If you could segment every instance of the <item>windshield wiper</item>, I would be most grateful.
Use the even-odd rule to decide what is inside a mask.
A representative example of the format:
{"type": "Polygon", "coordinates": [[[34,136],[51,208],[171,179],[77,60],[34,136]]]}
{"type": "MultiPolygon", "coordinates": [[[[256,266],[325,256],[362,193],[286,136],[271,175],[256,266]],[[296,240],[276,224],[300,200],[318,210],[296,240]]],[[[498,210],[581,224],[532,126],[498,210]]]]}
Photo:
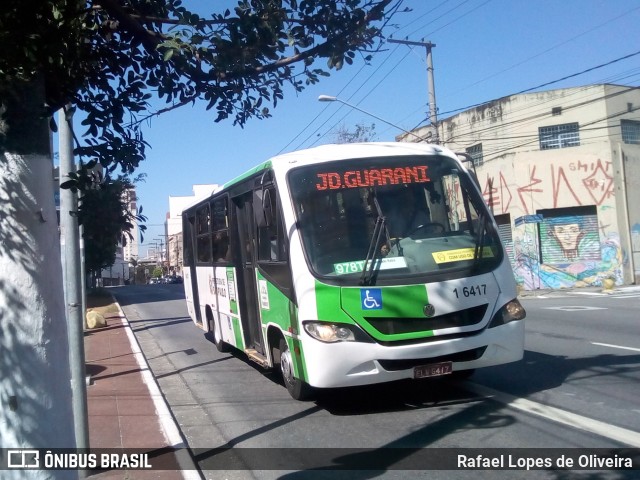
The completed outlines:
{"type": "Polygon", "coordinates": [[[362,274],[359,283],[362,285],[370,285],[373,283],[377,257],[380,252],[380,244],[383,234],[386,236],[386,240],[390,243],[389,233],[386,224],[386,218],[382,213],[380,206],[376,197],[374,197],[373,200],[378,214],[365,260],[362,274]]]}

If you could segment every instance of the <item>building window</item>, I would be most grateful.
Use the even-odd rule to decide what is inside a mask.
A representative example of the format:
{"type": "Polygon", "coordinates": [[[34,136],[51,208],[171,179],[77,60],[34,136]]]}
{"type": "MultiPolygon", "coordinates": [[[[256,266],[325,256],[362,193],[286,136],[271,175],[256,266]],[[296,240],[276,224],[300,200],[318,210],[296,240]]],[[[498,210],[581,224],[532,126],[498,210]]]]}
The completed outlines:
{"type": "Polygon", "coordinates": [[[579,126],[577,122],[573,123],[543,127],[539,127],[539,141],[541,150],[564,148],[576,146],[580,146],[579,130],[579,126]]]}
{"type": "Polygon", "coordinates": [[[466,149],[466,153],[472,157],[474,166],[479,166],[483,165],[483,155],[482,144],[480,143],[466,149]]]}
{"type": "Polygon", "coordinates": [[[625,120],[621,120],[621,124],[622,136],[623,142],[627,144],[640,144],[640,121],[625,120]]]}
{"type": "Polygon", "coordinates": [[[559,265],[580,262],[597,261],[601,259],[597,213],[595,205],[544,210],[538,210],[537,213],[543,217],[539,230],[541,251],[541,260],[542,264],[559,265]]]}
{"type": "Polygon", "coordinates": [[[562,107],[553,107],[552,110],[552,115],[554,116],[558,116],[562,114],[562,107]]]}

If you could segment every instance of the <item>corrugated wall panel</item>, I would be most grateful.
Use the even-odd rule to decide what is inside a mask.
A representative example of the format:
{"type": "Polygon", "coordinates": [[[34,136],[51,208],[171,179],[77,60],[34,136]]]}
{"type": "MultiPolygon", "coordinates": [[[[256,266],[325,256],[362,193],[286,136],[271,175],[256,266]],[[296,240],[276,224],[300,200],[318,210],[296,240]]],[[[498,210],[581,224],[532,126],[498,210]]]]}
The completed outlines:
{"type": "Polygon", "coordinates": [[[543,264],[563,264],[587,261],[595,261],[601,259],[597,215],[573,215],[571,216],[547,217],[539,224],[542,259],[543,264]]]}

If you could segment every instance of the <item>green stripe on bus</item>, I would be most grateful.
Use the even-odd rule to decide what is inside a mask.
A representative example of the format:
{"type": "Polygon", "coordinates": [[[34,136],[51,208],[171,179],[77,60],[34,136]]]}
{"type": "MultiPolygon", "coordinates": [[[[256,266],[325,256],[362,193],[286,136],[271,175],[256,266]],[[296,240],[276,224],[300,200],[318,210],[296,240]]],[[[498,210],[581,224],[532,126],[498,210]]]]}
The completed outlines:
{"type": "Polygon", "coordinates": [[[398,334],[383,334],[373,327],[366,319],[371,318],[424,318],[424,307],[428,302],[427,290],[424,284],[383,287],[343,287],[327,285],[316,280],[315,286],[316,298],[317,319],[323,321],[330,321],[342,323],[357,323],[371,336],[380,341],[394,341],[407,340],[430,337],[434,335],[432,330],[398,334]],[[366,309],[363,305],[362,295],[366,295],[366,290],[380,290],[382,303],[379,309],[366,309]]]}
{"type": "Polygon", "coordinates": [[[232,321],[234,334],[235,337],[236,347],[243,350],[245,348],[244,341],[242,333],[242,329],[239,317],[232,317],[232,321]]]}
{"type": "Polygon", "coordinates": [[[427,290],[424,284],[413,285],[382,287],[342,287],[341,292],[341,307],[348,314],[368,333],[374,338],[380,341],[393,341],[417,339],[433,336],[433,330],[425,330],[417,332],[393,334],[384,334],[373,327],[367,320],[376,318],[395,319],[400,321],[404,318],[425,318],[424,307],[428,302],[427,290]],[[379,298],[379,305],[375,308],[365,308],[363,297],[367,297],[367,291],[379,298]]]}
{"type": "Polygon", "coordinates": [[[292,317],[292,303],[274,284],[270,282],[256,269],[256,276],[258,288],[258,300],[260,308],[261,318],[262,324],[265,325],[269,323],[273,323],[277,325],[284,331],[289,331],[290,327],[295,323],[295,318],[292,317]]]}
{"type": "Polygon", "coordinates": [[[236,296],[236,287],[235,280],[234,267],[227,267],[226,271],[228,290],[230,310],[232,314],[238,315],[238,304],[236,296]]]}
{"type": "Polygon", "coordinates": [[[331,321],[350,324],[354,323],[354,319],[347,315],[341,307],[341,287],[324,284],[316,280],[315,285],[316,304],[317,314],[317,319],[323,321],[331,321]]]}
{"type": "Polygon", "coordinates": [[[308,378],[302,345],[302,343],[299,339],[295,338],[288,337],[288,343],[292,353],[292,357],[294,369],[294,376],[306,382],[308,378]]]}
{"type": "Polygon", "coordinates": [[[262,171],[270,169],[272,164],[271,159],[266,161],[236,177],[223,185],[223,189],[226,189],[238,183],[240,183],[253,175],[262,171]]]}
{"type": "Polygon", "coordinates": [[[427,291],[424,284],[411,285],[384,287],[342,287],[342,306],[348,313],[356,318],[369,317],[381,317],[385,318],[394,317],[408,317],[413,318],[420,317],[424,317],[423,309],[428,302],[427,291]],[[381,299],[381,303],[380,308],[372,309],[366,309],[363,305],[362,294],[366,295],[366,291],[380,291],[381,299]]]}

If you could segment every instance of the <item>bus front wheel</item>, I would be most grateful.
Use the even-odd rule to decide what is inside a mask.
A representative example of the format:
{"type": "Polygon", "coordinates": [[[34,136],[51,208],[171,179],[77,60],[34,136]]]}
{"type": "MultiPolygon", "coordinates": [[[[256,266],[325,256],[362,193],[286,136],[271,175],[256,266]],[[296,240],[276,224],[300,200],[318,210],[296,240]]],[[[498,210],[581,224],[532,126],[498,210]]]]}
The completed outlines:
{"type": "Polygon", "coordinates": [[[299,379],[294,376],[293,361],[291,352],[285,339],[281,338],[279,343],[280,359],[280,371],[285,385],[291,397],[297,400],[303,400],[307,399],[311,396],[313,391],[312,387],[305,382],[299,379]]]}

